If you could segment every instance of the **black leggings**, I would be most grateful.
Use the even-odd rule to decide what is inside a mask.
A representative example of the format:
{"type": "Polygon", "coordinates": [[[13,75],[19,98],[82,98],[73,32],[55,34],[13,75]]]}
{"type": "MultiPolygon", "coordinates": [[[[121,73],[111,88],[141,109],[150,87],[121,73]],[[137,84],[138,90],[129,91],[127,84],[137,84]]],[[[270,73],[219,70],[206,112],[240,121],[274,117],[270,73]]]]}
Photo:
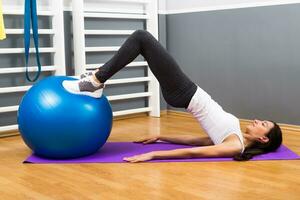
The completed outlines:
{"type": "Polygon", "coordinates": [[[107,62],[103,66],[99,68],[98,72],[95,74],[98,80],[103,83],[121,69],[131,62],[140,54],[144,57],[148,64],[152,72],[159,81],[163,96],[167,103],[174,107],[187,108],[192,97],[196,91],[197,87],[182,71],[176,62],[161,44],[148,32],[144,30],[137,30],[129,36],[115,55],[107,62]]]}

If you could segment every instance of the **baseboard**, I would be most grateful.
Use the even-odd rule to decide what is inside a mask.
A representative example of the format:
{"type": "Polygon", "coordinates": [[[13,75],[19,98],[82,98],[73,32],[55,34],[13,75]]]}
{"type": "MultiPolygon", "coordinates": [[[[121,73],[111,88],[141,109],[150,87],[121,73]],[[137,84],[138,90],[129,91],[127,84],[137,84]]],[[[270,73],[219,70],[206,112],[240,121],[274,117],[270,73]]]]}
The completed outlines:
{"type": "MultiPolygon", "coordinates": [[[[138,117],[142,117],[149,116],[149,114],[147,113],[136,113],[138,114],[133,114],[121,116],[114,117],[113,120],[120,120],[134,118],[138,117]]],[[[168,111],[166,110],[161,110],[160,115],[161,116],[166,116],[168,113],[168,111]]]]}
{"type": "Polygon", "coordinates": [[[161,110],[160,114],[161,116],[165,116],[168,115],[168,110],[161,110]]]}
{"type": "Polygon", "coordinates": [[[194,118],[190,113],[181,111],[169,110],[166,111],[167,115],[173,116],[184,117],[190,118],[194,118]]]}
{"type": "Polygon", "coordinates": [[[20,133],[16,131],[10,131],[8,132],[4,132],[0,133],[0,138],[4,138],[13,136],[17,136],[21,134],[20,133]]]}
{"type": "MultiPolygon", "coordinates": [[[[191,114],[187,112],[171,110],[166,110],[168,111],[163,111],[167,113],[167,115],[172,116],[185,117],[190,118],[194,118],[191,114]]],[[[300,132],[300,127],[299,125],[295,125],[280,123],[278,123],[282,130],[300,132]]],[[[252,122],[252,120],[246,119],[239,119],[240,123],[242,128],[246,126],[252,122]]]]}
{"type": "Polygon", "coordinates": [[[135,114],[131,114],[120,116],[113,117],[113,120],[121,120],[133,118],[140,117],[144,117],[149,115],[146,113],[137,113],[135,114]]]}

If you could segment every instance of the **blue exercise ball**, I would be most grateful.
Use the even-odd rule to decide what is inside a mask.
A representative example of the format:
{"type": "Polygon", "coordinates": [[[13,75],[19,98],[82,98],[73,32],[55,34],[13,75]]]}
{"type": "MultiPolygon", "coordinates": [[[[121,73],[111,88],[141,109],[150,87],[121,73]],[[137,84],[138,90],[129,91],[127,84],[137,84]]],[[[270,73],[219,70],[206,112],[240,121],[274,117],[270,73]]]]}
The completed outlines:
{"type": "Polygon", "coordinates": [[[40,81],[30,88],[30,89],[24,96],[21,101],[18,112],[18,120],[19,130],[24,141],[31,150],[38,156],[56,159],[65,159],[86,156],[95,153],[104,145],[108,138],[112,127],[112,110],[109,102],[103,94],[101,98],[95,98],[84,95],[78,95],[67,92],[62,85],[63,80],[75,80],[74,78],[62,76],[50,76],[40,81]]]}

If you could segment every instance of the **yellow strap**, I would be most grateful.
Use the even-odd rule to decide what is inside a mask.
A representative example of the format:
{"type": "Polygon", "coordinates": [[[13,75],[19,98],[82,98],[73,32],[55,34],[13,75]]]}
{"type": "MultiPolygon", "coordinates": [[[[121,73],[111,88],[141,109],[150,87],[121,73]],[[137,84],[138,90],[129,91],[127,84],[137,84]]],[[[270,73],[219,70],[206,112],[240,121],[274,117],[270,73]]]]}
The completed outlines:
{"type": "Polygon", "coordinates": [[[0,40],[2,40],[6,38],[5,30],[3,17],[2,8],[2,1],[0,0],[0,40]]]}

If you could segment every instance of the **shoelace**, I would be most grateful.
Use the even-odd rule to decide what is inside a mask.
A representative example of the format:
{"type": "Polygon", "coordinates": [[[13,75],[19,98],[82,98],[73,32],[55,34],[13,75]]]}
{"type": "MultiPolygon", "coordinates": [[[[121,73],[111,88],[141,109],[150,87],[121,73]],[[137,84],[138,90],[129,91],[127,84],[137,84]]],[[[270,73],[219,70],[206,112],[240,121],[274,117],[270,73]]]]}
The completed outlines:
{"type": "Polygon", "coordinates": [[[85,72],[85,73],[80,75],[81,80],[82,79],[89,76],[93,75],[93,72],[89,71],[91,72],[85,72]]]}

